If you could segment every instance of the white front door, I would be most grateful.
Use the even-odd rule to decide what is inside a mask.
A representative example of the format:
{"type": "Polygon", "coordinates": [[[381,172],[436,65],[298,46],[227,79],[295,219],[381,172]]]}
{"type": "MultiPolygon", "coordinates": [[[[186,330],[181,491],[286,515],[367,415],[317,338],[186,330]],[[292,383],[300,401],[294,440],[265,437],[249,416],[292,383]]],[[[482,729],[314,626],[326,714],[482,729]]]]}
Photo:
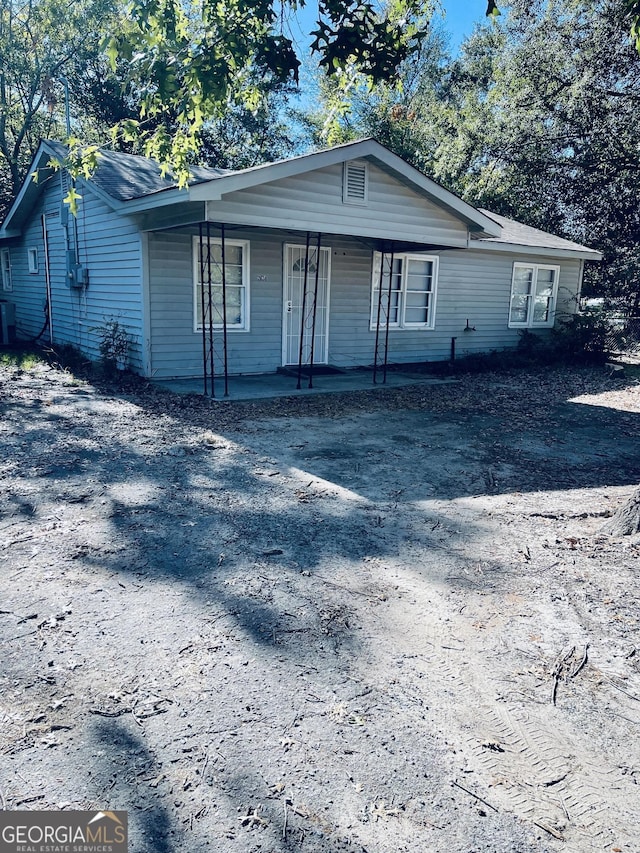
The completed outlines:
{"type": "Polygon", "coordinates": [[[317,279],[317,300],[315,300],[315,332],[313,336],[313,364],[326,364],[328,359],[329,294],[330,284],[330,248],[320,248],[319,271],[317,260],[318,252],[316,247],[309,247],[305,295],[305,263],[306,249],[304,245],[286,245],[284,263],[284,311],[283,334],[283,364],[288,365],[298,364],[300,357],[300,345],[302,333],[302,364],[308,364],[311,359],[311,343],[314,324],[314,300],[317,279]]]}

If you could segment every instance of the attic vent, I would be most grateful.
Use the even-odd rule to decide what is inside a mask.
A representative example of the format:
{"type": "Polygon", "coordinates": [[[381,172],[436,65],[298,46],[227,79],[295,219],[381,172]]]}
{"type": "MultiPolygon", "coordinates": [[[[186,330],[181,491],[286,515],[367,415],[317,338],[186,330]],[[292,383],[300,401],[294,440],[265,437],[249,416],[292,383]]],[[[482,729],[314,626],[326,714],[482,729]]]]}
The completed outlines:
{"type": "Polygon", "coordinates": [[[343,189],[343,203],[366,205],[368,198],[368,179],[367,164],[359,161],[347,161],[344,166],[343,189]]]}

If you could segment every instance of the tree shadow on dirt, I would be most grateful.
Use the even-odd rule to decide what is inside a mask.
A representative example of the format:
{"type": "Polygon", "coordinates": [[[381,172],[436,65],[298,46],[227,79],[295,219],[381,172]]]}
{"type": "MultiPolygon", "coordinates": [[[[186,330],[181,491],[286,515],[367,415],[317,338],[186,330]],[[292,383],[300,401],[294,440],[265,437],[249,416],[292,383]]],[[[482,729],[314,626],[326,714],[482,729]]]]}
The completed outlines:
{"type": "Polygon", "coordinates": [[[128,812],[129,836],[132,849],[144,849],[158,853],[175,853],[184,849],[180,832],[162,804],[161,798],[155,796],[152,789],[141,787],[137,778],[159,774],[161,765],[145,743],[143,737],[135,734],[117,719],[98,719],[90,729],[90,736],[99,757],[100,781],[107,783],[109,807],[114,810],[122,809],[128,812]]]}
{"type": "MultiPolygon", "coordinates": [[[[541,491],[570,472],[582,486],[628,484],[640,469],[621,434],[638,429],[638,415],[567,409],[541,423],[508,423],[487,414],[459,418],[424,412],[394,413],[380,412],[377,432],[370,413],[352,413],[340,424],[325,415],[314,438],[305,419],[296,425],[288,416],[218,430],[213,423],[215,407],[171,408],[170,418],[155,423],[156,409],[143,410],[139,423],[91,423],[74,433],[74,415],[38,418],[38,407],[15,405],[11,417],[30,426],[29,446],[13,447],[15,465],[30,466],[33,475],[4,502],[4,519],[27,521],[50,549],[52,570],[68,571],[75,584],[99,586],[108,607],[118,600],[125,615],[132,611],[128,634],[119,632],[116,612],[112,634],[120,639],[122,655],[129,655],[137,638],[153,630],[156,644],[140,660],[183,697],[185,716],[173,715],[182,739],[222,755],[213,790],[222,790],[235,827],[266,834],[266,826],[244,827],[244,810],[259,800],[261,742],[238,746],[244,726],[261,723],[252,709],[264,701],[263,739],[271,730],[270,757],[278,751],[283,767],[294,768],[314,753],[309,731],[295,732],[297,716],[317,714],[321,736],[326,737],[332,700],[347,722],[349,755],[369,749],[367,739],[356,740],[362,726],[357,697],[365,694],[356,665],[366,647],[352,600],[378,607],[388,591],[369,586],[366,561],[396,560],[407,544],[435,550],[440,562],[459,560],[451,543],[457,537],[482,541],[482,521],[456,523],[436,501],[522,488],[541,491]],[[563,467],[558,442],[559,428],[563,441],[574,449],[591,440],[591,456],[581,469],[579,456],[563,467]],[[195,624],[172,627],[182,608],[167,593],[178,587],[197,605],[188,615],[195,624]],[[191,720],[188,703],[204,705],[199,729],[191,720]],[[472,463],[455,452],[463,436],[471,447],[472,463]],[[512,467],[511,480],[496,476],[496,459],[512,467]],[[272,678],[271,695],[258,695],[265,671],[272,678]],[[152,587],[142,605],[135,604],[137,587],[152,587]],[[230,756],[240,755],[247,772],[224,762],[230,756]],[[335,585],[335,573],[348,566],[353,573],[335,585]],[[290,676],[297,664],[307,681],[290,676]],[[331,427],[343,432],[329,441],[331,427]],[[491,464],[494,478],[483,479],[491,464]],[[255,661],[246,656],[245,638],[255,661]],[[291,718],[280,720],[280,708],[291,718]],[[63,524],[64,539],[55,532],[63,524]]],[[[140,849],[163,853],[184,849],[173,788],[166,787],[156,798],[123,780],[120,770],[139,760],[141,769],[155,771],[155,758],[146,742],[114,719],[90,725],[91,747],[105,750],[104,773],[115,777],[114,798],[119,791],[147,835],[140,849]]],[[[292,817],[290,840],[279,838],[283,797],[265,807],[272,850],[295,849],[293,830],[298,824],[305,852],[362,849],[329,837],[314,839],[309,817],[292,817]]],[[[163,739],[162,717],[144,722],[146,739],[163,739]]],[[[508,576],[496,565],[490,584],[508,584],[508,576]]],[[[191,767],[191,751],[176,759],[176,767],[191,767]]],[[[277,782],[282,769],[269,767],[269,782],[277,782]]],[[[28,564],[31,542],[16,557],[28,564]]],[[[178,784],[188,791],[186,773],[178,784]]]]}

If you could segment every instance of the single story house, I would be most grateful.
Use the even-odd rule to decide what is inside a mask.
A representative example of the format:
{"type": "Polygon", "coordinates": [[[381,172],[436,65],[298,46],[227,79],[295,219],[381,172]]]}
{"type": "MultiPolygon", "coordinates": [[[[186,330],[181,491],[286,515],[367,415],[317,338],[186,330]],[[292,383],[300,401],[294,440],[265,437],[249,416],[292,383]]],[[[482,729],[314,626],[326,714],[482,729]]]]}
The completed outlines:
{"type": "Polygon", "coordinates": [[[521,330],[548,331],[560,317],[576,311],[585,261],[601,259],[596,251],[469,205],[370,138],[301,156],[237,171],[198,167],[188,188],[180,188],[149,158],[103,151],[95,176],[76,185],[81,198],[76,217],[62,201],[69,191],[70,176],[52,168],[49,161],[65,152],[58,143],[41,142],[29,176],[0,228],[0,264],[4,312],[14,312],[17,336],[74,345],[91,358],[98,359],[100,342],[111,329],[127,330],[129,368],[152,378],[201,377],[208,368],[236,375],[274,372],[282,366],[312,363],[348,368],[385,360],[391,363],[442,361],[457,356],[517,346],[521,330]]]}

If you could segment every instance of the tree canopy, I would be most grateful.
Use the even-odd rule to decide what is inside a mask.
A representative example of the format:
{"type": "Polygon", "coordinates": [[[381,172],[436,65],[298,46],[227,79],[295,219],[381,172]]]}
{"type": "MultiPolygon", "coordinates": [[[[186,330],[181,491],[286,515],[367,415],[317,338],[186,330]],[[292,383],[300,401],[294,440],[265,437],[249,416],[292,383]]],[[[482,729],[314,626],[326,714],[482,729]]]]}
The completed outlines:
{"type": "Polygon", "coordinates": [[[402,87],[381,84],[372,91],[361,85],[350,88],[349,110],[339,118],[339,138],[372,135],[468,201],[604,251],[605,263],[589,272],[588,283],[597,279],[608,293],[620,295],[637,293],[640,276],[640,162],[640,126],[637,120],[640,86],[640,56],[629,38],[628,13],[620,3],[585,0],[514,0],[492,24],[479,27],[454,60],[447,55],[446,41],[435,32],[423,43],[422,51],[406,61],[401,70],[402,87]]]}
{"type": "MultiPolygon", "coordinates": [[[[304,0],[231,0],[221,4],[210,0],[129,0],[124,24],[110,40],[108,51],[114,67],[119,59],[124,60],[140,93],[140,119],[121,122],[119,132],[125,140],[144,139],[145,152],[173,170],[182,182],[187,181],[189,164],[197,158],[201,135],[208,121],[221,118],[234,104],[254,111],[261,104],[263,82],[278,84],[298,81],[300,60],[284,25],[286,14],[303,8],[304,0]]],[[[390,0],[382,12],[368,0],[319,0],[317,25],[311,34],[311,49],[325,73],[340,76],[355,68],[373,83],[392,78],[405,58],[416,50],[425,34],[431,9],[426,0],[390,0]]]]}

